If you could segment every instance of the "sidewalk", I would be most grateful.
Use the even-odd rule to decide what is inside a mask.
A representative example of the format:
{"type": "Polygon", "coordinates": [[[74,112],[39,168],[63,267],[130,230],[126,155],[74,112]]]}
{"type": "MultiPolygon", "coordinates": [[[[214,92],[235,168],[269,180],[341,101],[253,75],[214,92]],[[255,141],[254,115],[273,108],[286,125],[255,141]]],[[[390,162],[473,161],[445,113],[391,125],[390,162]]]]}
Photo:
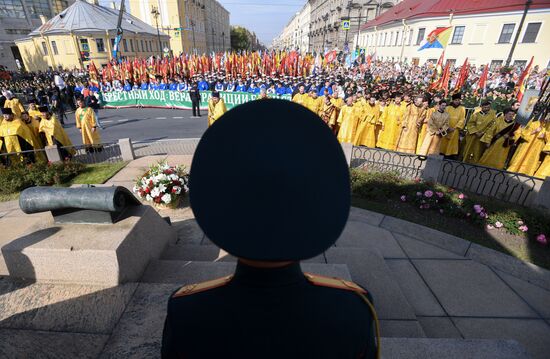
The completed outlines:
{"type": "MultiPolygon", "coordinates": [[[[546,358],[550,349],[550,287],[546,286],[547,272],[534,268],[531,283],[526,280],[526,269],[506,271],[504,260],[498,265],[487,265],[480,262],[471,243],[415,224],[361,209],[352,208],[347,226],[337,243],[323,254],[302,263],[304,270],[349,278],[367,288],[373,296],[381,324],[384,356],[388,358],[411,358],[415,352],[419,357],[434,358],[485,357],[514,358],[523,357],[521,346],[534,358],[546,358]]],[[[158,357],[166,302],[170,293],[181,285],[218,277],[232,272],[236,260],[214,246],[198,226],[186,199],[177,210],[158,210],[162,216],[170,216],[178,235],[178,241],[170,244],[160,259],[151,263],[139,283],[130,283],[113,288],[61,285],[39,283],[21,284],[0,276],[0,339],[6,337],[13,341],[12,350],[45,350],[39,346],[46,344],[52,356],[69,357],[67,353],[63,354],[63,346],[72,341],[89,350],[88,357],[158,357]]],[[[21,213],[16,202],[0,203],[0,223],[3,233],[1,246],[29,229],[34,221],[45,220],[49,214],[30,216],[21,213]]],[[[143,174],[151,163],[167,158],[170,165],[180,164],[190,165],[192,156],[152,156],[134,160],[107,183],[132,188],[135,179],[143,174]]],[[[2,270],[3,262],[0,257],[0,275],[7,275],[2,270]]],[[[3,351],[0,343],[0,353],[15,353],[3,351]]]]}

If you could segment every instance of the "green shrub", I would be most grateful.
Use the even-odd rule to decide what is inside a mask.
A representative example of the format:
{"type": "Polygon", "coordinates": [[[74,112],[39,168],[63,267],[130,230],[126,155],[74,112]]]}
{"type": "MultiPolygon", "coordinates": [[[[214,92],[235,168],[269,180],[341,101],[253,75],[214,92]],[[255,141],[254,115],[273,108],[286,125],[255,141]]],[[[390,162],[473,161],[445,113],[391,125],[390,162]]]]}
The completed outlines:
{"type": "Polygon", "coordinates": [[[13,164],[7,167],[0,166],[0,192],[5,194],[18,192],[26,188],[34,186],[42,186],[61,185],[79,173],[84,169],[84,165],[76,162],[67,161],[62,163],[53,163],[39,162],[27,165],[20,163],[13,164]]]}

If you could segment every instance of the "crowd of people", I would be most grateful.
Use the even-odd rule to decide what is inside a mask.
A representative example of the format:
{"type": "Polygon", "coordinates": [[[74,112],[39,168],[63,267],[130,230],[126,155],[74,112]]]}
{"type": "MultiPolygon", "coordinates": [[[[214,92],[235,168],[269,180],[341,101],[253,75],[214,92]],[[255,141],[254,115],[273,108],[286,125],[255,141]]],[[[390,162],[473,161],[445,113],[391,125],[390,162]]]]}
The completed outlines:
{"type": "MultiPolygon", "coordinates": [[[[544,118],[522,126],[516,123],[518,84],[524,79],[524,88],[541,89],[548,74],[536,67],[527,70],[513,67],[488,71],[483,67],[467,66],[466,76],[461,80],[462,69],[458,67],[451,72],[444,87],[432,87],[441,74],[436,64],[428,62],[422,66],[370,59],[368,63],[356,63],[350,67],[336,61],[316,66],[313,61],[307,71],[274,66],[268,74],[259,67],[243,66],[244,72],[227,71],[223,63],[193,71],[165,71],[157,58],[149,58],[142,67],[146,71],[131,70],[113,62],[99,72],[93,64],[86,74],[79,70],[29,74],[1,81],[0,107],[12,109],[14,118],[20,118],[23,112],[30,114],[30,109],[14,110],[11,102],[14,92],[21,94],[23,101],[46,107],[62,127],[67,110],[75,110],[82,117],[82,110],[77,110],[77,105],[86,110],[86,115],[76,122],[90,122],[90,131],[83,131],[83,143],[92,145],[98,142],[97,128],[101,128],[98,113],[100,94],[104,92],[142,90],[189,92],[193,104],[193,115],[200,115],[199,91],[210,91],[208,124],[210,125],[227,111],[219,92],[249,92],[261,98],[278,97],[290,98],[318,114],[332,129],[340,141],[407,153],[428,154],[440,154],[471,163],[543,177],[547,176],[548,148],[547,143],[550,132],[544,118]]],[[[1,151],[11,152],[5,144],[1,151]]],[[[0,124],[0,139],[3,133],[0,124]]]]}

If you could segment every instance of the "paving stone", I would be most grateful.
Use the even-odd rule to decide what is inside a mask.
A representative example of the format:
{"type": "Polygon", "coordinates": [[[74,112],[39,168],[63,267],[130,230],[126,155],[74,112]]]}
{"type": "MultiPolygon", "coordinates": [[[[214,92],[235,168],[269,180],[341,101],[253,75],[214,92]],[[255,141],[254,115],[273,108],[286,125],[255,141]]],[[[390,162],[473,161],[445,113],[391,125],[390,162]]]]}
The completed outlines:
{"type": "Polygon", "coordinates": [[[380,227],[387,229],[394,233],[399,233],[428,243],[462,256],[464,256],[470,244],[470,242],[460,238],[426,227],[417,224],[392,217],[385,216],[380,225],[380,227]]]}
{"type": "Polygon", "coordinates": [[[392,233],[395,238],[401,246],[410,259],[466,259],[465,257],[461,256],[449,251],[442,249],[441,248],[399,233],[392,233]]]}
{"type": "Polygon", "coordinates": [[[164,321],[166,316],[167,303],[169,298],[180,286],[179,284],[152,284],[140,283],[126,309],[120,319],[102,353],[100,358],[160,358],[161,341],[164,321]]]}
{"type": "Polygon", "coordinates": [[[369,248],[373,248],[380,252],[384,258],[406,258],[406,256],[393,236],[390,231],[359,221],[349,220],[346,225],[343,232],[335,244],[336,247],[348,247],[369,248]]]}
{"type": "Polygon", "coordinates": [[[177,231],[178,239],[178,244],[201,244],[205,235],[194,218],[190,218],[186,219],[172,223],[172,227],[177,231]]]}
{"type": "Polygon", "coordinates": [[[550,319],[550,291],[549,291],[508,274],[497,270],[498,275],[509,285],[515,290],[517,294],[521,297],[539,313],[544,318],[550,319]]]}
{"type": "Polygon", "coordinates": [[[147,171],[147,167],[129,167],[127,166],[121,170],[110,179],[107,182],[108,185],[114,182],[122,182],[135,181],[143,176],[147,171]]]}
{"type": "Polygon", "coordinates": [[[422,338],[426,337],[418,321],[414,320],[407,321],[395,320],[380,320],[380,327],[381,337],[408,338],[422,338]]]}
{"type": "Polygon", "coordinates": [[[384,215],[379,213],[363,209],[356,207],[351,207],[349,217],[350,220],[358,220],[375,226],[379,226],[383,219],[384,215]]]}
{"type": "Polygon", "coordinates": [[[110,334],[136,288],[138,284],[132,283],[110,288],[78,285],[64,285],[40,283],[32,283],[28,281],[15,281],[3,278],[0,282],[0,328],[41,330],[52,331],[70,331],[84,333],[110,334]]]}
{"type": "Polygon", "coordinates": [[[443,307],[450,316],[500,317],[533,317],[537,316],[520,297],[519,297],[488,267],[473,261],[453,260],[412,260],[416,267],[443,307]]]}
{"type": "Polygon", "coordinates": [[[5,216],[10,212],[6,211],[0,211],[0,218],[4,217],[5,216]]]}
{"type": "Polygon", "coordinates": [[[513,339],[518,341],[529,353],[535,359],[547,359],[550,352],[550,326],[542,320],[522,319],[470,318],[452,318],[455,324],[465,338],[494,339],[513,339]]]}
{"type": "Polygon", "coordinates": [[[6,216],[7,217],[0,218],[0,227],[1,231],[0,242],[0,249],[5,245],[27,233],[31,233],[35,227],[43,223],[42,219],[35,217],[31,217],[27,218],[6,216]]]}
{"type": "Polygon", "coordinates": [[[409,260],[386,260],[386,263],[390,269],[393,276],[399,285],[408,302],[413,306],[416,315],[429,316],[444,316],[445,313],[418,273],[409,260]]]}
{"type": "Polygon", "coordinates": [[[432,338],[462,338],[461,334],[455,326],[453,322],[447,317],[418,317],[418,320],[423,330],[427,337],[432,338]]]}
{"type": "MultiPolygon", "coordinates": [[[[234,273],[236,262],[209,262],[187,261],[165,260],[161,260],[151,262],[140,282],[151,283],[173,283],[190,284],[197,283],[229,275],[234,273]]],[[[351,280],[350,274],[345,264],[302,263],[301,266],[303,271],[332,277],[336,277],[351,280]]]]}
{"type": "Polygon", "coordinates": [[[392,276],[389,269],[380,254],[368,249],[363,248],[331,247],[325,254],[328,264],[346,263],[348,267],[353,281],[367,289],[373,297],[375,306],[380,319],[403,319],[405,320],[416,319],[414,310],[405,298],[397,283],[392,276]]]}
{"type": "Polygon", "coordinates": [[[34,331],[10,329],[0,329],[0,358],[30,358],[53,359],[64,359],[83,358],[96,359],[108,339],[109,335],[39,331],[34,331]]]}
{"type": "Polygon", "coordinates": [[[0,211],[4,212],[5,211],[9,212],[9,211],[20,208],[19,207],[19,201],[17,200],[14,200],[10,201],[0,202],[0,211]]]}
{"type": "Polygon", "coordinates": [[[510,340],[480,340],[446,339],[426,339],[404,338],[382,338],[382,357],[389,359],[439,359],[443,358],[448,359],[485,359],[489,358],[508,359],[528,359],[529,355],[525,351],[516,341],[510,340]]]}
{"type": "Polygon", "coordinates": [[[500,252],[473,243],[467,253],[467,257],[490,266],[494,268],[512,275],[516,277],[535,284],[544,288],[550,291],[550,271],[530,263],[528,263],[500,252]]]}
{"type": "Polygon", "coordinates": [[[217,260],[220,255],[220,249],[214,246],[207,246],[195,244],[179,244],[171,245],[167,246],[160,258],[162,260],[172,260],[195,261],[213,261],[217,260]]]}

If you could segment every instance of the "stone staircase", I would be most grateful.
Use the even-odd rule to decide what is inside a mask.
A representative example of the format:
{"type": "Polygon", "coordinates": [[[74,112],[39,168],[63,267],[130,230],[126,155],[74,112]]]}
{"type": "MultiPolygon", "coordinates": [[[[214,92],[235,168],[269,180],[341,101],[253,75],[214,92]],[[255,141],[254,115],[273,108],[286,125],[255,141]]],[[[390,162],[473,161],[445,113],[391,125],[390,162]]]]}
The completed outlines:
{"type": "MultiPolygon", "coordinates": [[[[321,255],[301,263],[303,271],[352,280],[365,287],[373,294],[381,326],[383,358],[521,358],[528,357],[522,347],[515,341],[499,340],[468,340],[460,338],[427,338],[416,309],[409,301],[398,278],[401,265],[393,256],[399,257],[401,250],[388,242],[387,233],[364,220],[352,217],[344,234],[335,245],[321,255]],[[364,226],[370,226],[369,230],[376,232],[365,241],[364,226]]],[[[142,277],[134,296],[102,352],[101,358],[134,357],[157,357],[165,312],[166,298],[180,286],[220,277],[233,273],[236,263],[236,259],[222,251],[208,240],[200,230],[193,218],[180,222],[178,242],[169,244],[159,260],[151,262],[142,277]]]]}

